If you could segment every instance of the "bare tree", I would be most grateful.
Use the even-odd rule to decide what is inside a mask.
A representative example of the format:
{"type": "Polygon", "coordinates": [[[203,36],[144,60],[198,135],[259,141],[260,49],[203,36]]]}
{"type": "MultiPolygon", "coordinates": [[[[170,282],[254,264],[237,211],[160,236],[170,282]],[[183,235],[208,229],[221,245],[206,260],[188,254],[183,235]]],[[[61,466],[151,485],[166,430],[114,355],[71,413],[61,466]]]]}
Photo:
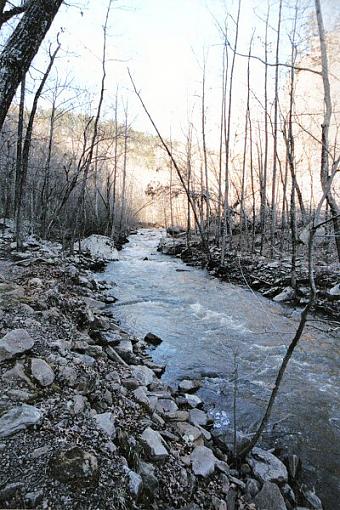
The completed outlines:
{"type": "Polygon", "coordinates": [[[2,127],[7,113],[15,93],[19,85],[27,71],[43,40],[51,25],[54,18],[64,0],[33,0],[27,3],[22,19],[21,19],[8,40],[0,56],[0,131],[2,127]]]}

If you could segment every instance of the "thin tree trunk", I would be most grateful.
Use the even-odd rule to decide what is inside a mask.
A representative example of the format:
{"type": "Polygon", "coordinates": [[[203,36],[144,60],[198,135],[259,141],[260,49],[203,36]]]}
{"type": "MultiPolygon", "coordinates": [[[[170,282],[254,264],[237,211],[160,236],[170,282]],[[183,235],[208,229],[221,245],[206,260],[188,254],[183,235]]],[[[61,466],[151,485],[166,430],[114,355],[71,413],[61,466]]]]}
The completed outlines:
{"type": "Polygon", "coordinates": [[[236,22],[236,29],[234,45],[235,50],[233,53],[232,65],[230,74],[229,95],[228,114],[226,135],[225,174],[224,210],[224,234],[222,239],[221,262],[223,266],[225,255],[227,242],[228,228],[229,230],[229,239],[232,244],[232,230],[229,203],[230,168],[229,166],[230,146],[231,119],[232,109],[232,98],[234,74],[235,65],[239,31],[239,24],[241,8],[241,0],[238,1],[238,10],[236,22]]]}
{"type": "Polygon", "coordinates": [[[50,62],[38,88],[35,94],[29,119],[26,131],[22,154],[22,167],[18,187],[18,192],[16,214],[16,238],[17,250],[19,251],[23,249],[22,212],[23,214],[23,201],[25,192],[28,169],[30,148],[31,148],[31,143],[33,132],[33,127],[38,104],[38,102],[52,67],[57,54],[60,48],[59,42],[55,51],[50,57],[50,62]]]}
{"type": "Polygon", "coordinates": [[[267,213],[266,215],[267,203],[267,186],[268,164],[268,64],[267,66],[268,58],[268,32],[269,18],[270,10],[268,5],[267,13],[265,33],[265,67],[264,90],[264,125],[265,135],[264,156],[263,177],[263,181],[261,187],[261,246],[260,251],[261,255],[263,254],[265,239],[266,221],[267,213]]]}
{"type": "Polygon", "coordinates": [[[279,65],[278,67],[279,59],[280,36],[281,26],[282,0],[280,0],[279,7],[279,12],[277,30],[276,58],[275,79],[274,106],[274,127],[273,160],[272,188],[272,198],[271,221],[271,257],[273,257],[274,253],[275,234],[276,222],[276,185],[277,163],[277,146],[278,124],[278,92],[279,70],[279,65]]]}

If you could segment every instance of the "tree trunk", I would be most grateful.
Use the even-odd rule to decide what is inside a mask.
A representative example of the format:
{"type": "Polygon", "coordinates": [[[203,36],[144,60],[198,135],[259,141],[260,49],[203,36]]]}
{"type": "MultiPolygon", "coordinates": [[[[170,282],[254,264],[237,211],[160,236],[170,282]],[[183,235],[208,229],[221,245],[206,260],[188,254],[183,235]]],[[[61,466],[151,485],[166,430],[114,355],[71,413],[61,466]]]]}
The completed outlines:
{"type": "Polygon", "coordinates": [[[1,130],[7,113],[19,84],[28,70],[31,63],[52,23],[53,20],[64,0],[36,0],[29,3],[22,18],[7,42],[0,56],[0,130],[1,130]]]}
{"type": "Polygon", "coordinates": [[[329,78],[327,50],[325,34],[321,10],[320,0],[315,0],[315,7],[319,34],[322,68],[322,75],[324,91],[324,101],[325,109],[324,118],[322,126],[322,140],[321,163],[321,170],[320,174],[323,193],[326,194],[326,198],[333,218],[333,223],[338,260],[340,261],[340,225],[339,208],[328,184],[333,175],[329,176],[329,129],[332,112],[331,94],[329,78]]]}

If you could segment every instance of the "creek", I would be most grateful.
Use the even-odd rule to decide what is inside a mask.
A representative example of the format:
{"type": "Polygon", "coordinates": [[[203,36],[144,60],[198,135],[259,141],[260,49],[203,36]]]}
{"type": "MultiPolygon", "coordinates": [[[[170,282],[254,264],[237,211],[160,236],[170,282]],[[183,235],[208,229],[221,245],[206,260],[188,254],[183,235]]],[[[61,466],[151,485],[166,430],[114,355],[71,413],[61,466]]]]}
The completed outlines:
{"type": "MultiPolygon", "coordinates": [[[[120,261],[109,264],[102,278],[112,283],[112,294],[119,299],[113,307],[115,315],[126,330],[142,338],[149,330],[162,338],[162,344],[151,352],[154,361],[167,365],[163,380],[172,385],[182,378],[200,378],[204,384],[199,393],[205,404],[205,408],[214,419],[217,427],[231,428],[233,421],[233,394],[237,383],[236,417],[238,429],[246,434],[254,430],[263,412],[287,345],[296,330],[299,314],[297,310],[275,303],[244,287],[222,282],[210,276],[207,271],[186,266],[180,259],[157,253],[157,247],[163,231],[143,229],[138,231],[120,253],[120,261]]],[[[340,438],[339,343],[322,322],[310,321],[288,367],[275,404],[269,428],[263,441],[264,446],[282,446],[302,457],[306,481],[313,483],[326,509],[338,508],[340,467],[337,446],[340,438]]]]}

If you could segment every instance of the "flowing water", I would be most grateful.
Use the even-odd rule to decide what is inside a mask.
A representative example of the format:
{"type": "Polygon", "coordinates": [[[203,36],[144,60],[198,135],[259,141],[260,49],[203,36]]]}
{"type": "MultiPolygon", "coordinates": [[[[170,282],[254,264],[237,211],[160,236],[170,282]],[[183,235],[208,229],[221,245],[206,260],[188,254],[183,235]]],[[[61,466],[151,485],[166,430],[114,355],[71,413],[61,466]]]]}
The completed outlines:
{"type": "MultiPolygon", "coordinates": [[[[164,342],[152,354],[154,361],[166,364],[167,368],[162,379],[171,384],[184,377],[202,377],[203,387],[199,393],[219,427],[231,427],[233,416],[234,373],[237,367],[237,428],[244,432],[253,431],[263,411],[287,345],[297,326],[298,312],[273,302],[245,288],[217,280],[201,269],[187,267],[181,260],[158,253],[156,250],[162,231],[145,229],[130,237],[130,241],[120,253],[120,261],[111,263],[101,277],[113,283],[112,293],[119,301],[114,305],[115,313],[124,328],[140,337],[150,331],[160,336],[164,342]]],[[[317,491],[328,510],[338,508],[340,466],[338,446],[340,437],[339,384],[339,341],[319,322],[310,322],[288,367],[273,412],[266,444],[285,445],[303,458],[307,481],[314,481],[317,491]]]]}

